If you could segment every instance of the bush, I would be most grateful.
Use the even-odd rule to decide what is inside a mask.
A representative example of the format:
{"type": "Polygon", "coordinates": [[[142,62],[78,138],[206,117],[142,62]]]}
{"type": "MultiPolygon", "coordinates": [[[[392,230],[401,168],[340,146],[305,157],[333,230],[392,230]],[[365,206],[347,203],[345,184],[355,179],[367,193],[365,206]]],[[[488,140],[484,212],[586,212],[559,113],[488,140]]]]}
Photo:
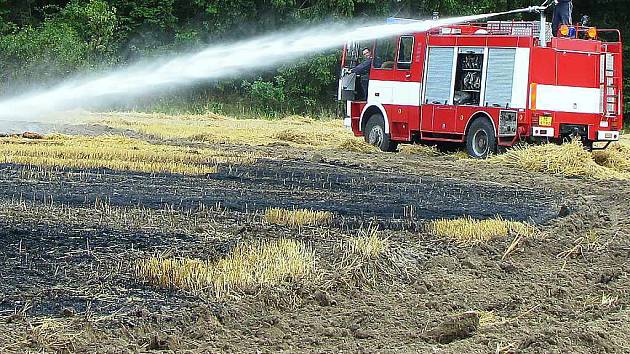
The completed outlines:
{"type": "Polygon", "coordinates": [[[94,56],[91,61],[106,59],[104,55],[110,56],[114,51],[112,43],[117,23],[115,9],[111,8],[107,3],[101,0],[75,0],[68,4],[61,12],[55,21],[66,23],[73,28],[87,46],[89,50],[89,54],[94,56]]]}
{"type": "Polygon", "coordinates": [[[39,28],[26,28],[15,34],[6,36],[0,38],[0,70],[3,74],[3,85],[15,87],[19,87],[34,81],[48,81],[52,79],[65,76],[84,66],[87,57],[88,47],[80,38],[75,30],[65,23],[57,22],[50,22],[43,25],[39,28]]]}
{"type": "Polygon", "coordinates": [[[315,56],[292,65],[286,65],[278,69],[275,73],[268,75],[268,78],[259,78],[252,82],[244,81],[242,86],[251,103],[267,112],[274,112],[281,111],[295,113],[310,113],[320,111],[324,102],[330,102],[330,107],[324,108],[332,108],[335,102],[334,97],[336,91],[338,66],[340,59],[338,53],[315,56]]]}
{"type": "Polygon", "coordinates": [[[111,42],[116,22],[114,11],[102,0],[91,0],[87,2],[77,0],[70,3],[60,12],[47,19],[40,25],[36,27],[26,27],[15,33],[0,37],[0,70],[2,74],[2,87],[5,91],[9,86],[12,92],[36,82],[40,85],[50,81],[57,80],[105,63],[112,57],[113,50],[111,42]]]}
{"type": "Polygon", "coordinates": [[[247,82],[243,82],[243,87],[251,100],[252,105],[259,107],[266,113],[274,113],[272,112],[283,110],[286,99],[285,98],[285,94],[283,87],[284,82],[279,78],[274,82],[259,79],[251,83],[247,82]]]}

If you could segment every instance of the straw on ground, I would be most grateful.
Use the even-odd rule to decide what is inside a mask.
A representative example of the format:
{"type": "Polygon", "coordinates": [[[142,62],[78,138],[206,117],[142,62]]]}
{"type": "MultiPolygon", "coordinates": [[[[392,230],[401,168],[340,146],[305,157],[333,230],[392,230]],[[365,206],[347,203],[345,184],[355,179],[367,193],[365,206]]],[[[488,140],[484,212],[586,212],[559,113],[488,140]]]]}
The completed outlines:
{"type": "MultiPolygon", "coordinates": [[[[572,142],[561,145],[551,144],[547,144],[535,146],[516,147],[503,154],[497,155],[489,159],[489,162],[531,171],[570,177],[587,177],[597,179],[626,179],[630,178],[629,174],[620,169],[612,168],[613,163],[603,166],[598,164],[592,153],[584,149],[582,144],[578,139],[572,142]]],[[[605,156],[607,156],[619,153],[612,151],[605,156]]]]}
{"type": "Polygon", "coordinates": [[[595,151],[593,153],[593,157],[596,163],[602,166],[624,173],[630,173],[630,145],[622,142],[613,144],[605,150],[595,151]]]}
{"type": "Polygon", "coordinates": [[[326,211],[318,211],[306,209],[293,209],[269,208],[265,210],[264,220],[273,224],[290,226],[294,227],[299,226],[307,226],[326,225],[331,223],[334,217],[333,213],[326,211]]]}
{"type": "Polygon", "coordinates": [[[365,142],[363,139],[355,138],[350,137],[344,140],[338,145],[338,149],[344,151],[350,151],[362,153],[376,153],[380,151],[378,148],[365,142]]]}
{"type": "Polygon", "coordinates": [[[275,241],[267,241],[262,243],[239,245],[226,257],[217,261],[204,260],[185,258],[168,258],[154,257],[138,261],[135,268],[137,277],[150,283],[161,287],[183,289],[207,293],[219,297],[225,296],[233,291],[249,291],[264,287],[271,287],[287,281],[297,281],[310,275],[313,271],[315,263],[313,251],[307,248],[303,243],[294,240],[283,239],[275,241]]]}
{"type": "Polygon", "coordinates": [[[261,119],[238,119],[214,114],[173,116],[155,114],[125,113],[101,114],[91,116],[95,122],[115,128],[130,130],[162,139],[179,139],[217,144],[264,145],[279,143],[284,143],[296,146],[305,146],[321,148],[334,148],[353,135],[345,129],[341,121],[337,119],[329,119],[315,120],[308,117],[292,116],[282,119],[273,120],[261,119]]]}
{"type": "Polygon", "coordinates": [[[152,144],[136,139],[119,136],[88,137],[53,135],[41,140],[27,140],[19,138],[0,138],[0,163],[10,163],[40,166],[47,168],[105,168],[115,170],[154,173],[176,173],[188,175],[200,175],[217,172],[217,164],[242,164],[255,163],[257,156],[251,153],[239,153],[206,149],[195,149],[166,145],[152,144]]]}
{"type": "Polygon", "coordinates": [[[349,248],[352,253],[357,254],[365,258],[377,258],[387,250],[389,244],[387,239],[380,237],[379,232],[377,227],[370,227],[367,229],[361,229],[357,237],[353,237],[348,240],[349,248]]]}
{"type": "Polygon", "coordinates": [[[537,229],[532,225],[526,223],[508,220],[498,217],[492,219],[480,220],[474,219],[470,217],[455,219],[443,219],[432,221],[427,224],[427,231],[432,234],[438,237],[442,237],[451,239],[461,244],[476,244],[486,242],[496,238],[502,238],[511,235],[519,235],[523,237],[529,237],[533,236],[537,233],[537,229]]]}

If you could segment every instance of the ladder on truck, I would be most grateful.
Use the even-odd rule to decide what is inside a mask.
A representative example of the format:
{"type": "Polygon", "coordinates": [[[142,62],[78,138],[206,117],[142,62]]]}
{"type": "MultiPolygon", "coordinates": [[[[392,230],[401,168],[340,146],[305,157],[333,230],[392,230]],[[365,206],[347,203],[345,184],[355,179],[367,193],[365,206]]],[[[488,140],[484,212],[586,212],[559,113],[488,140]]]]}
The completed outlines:
{"type": "Polygon", "coordinates": [[[610,53],[606,53],[601,55],[601,70],[600,74],[603,93],[602,107],[604,113],[607,118],[616,118],[620,113],[620,109],[621,99],[620,94],[621,77],[615,74],[615,61],[618,60],[618,54],[610,53]]]}

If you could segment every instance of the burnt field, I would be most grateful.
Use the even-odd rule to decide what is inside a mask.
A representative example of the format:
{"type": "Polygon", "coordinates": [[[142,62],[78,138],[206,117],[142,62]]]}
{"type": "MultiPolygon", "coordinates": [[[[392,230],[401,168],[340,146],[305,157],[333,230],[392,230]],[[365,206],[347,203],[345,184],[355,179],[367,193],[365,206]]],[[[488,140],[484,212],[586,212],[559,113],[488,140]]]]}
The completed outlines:
{"type": "Polygon", "coordinates": [[[396,170],[368,169],[358,166],[345,166],[338,162],[333,163],[263,159],[251,166],[241,166],[234,168],[221,168],[217,173],[202,177],[186,177],[170,175],[156,175],[109,171],[72,171],[50,175],[40,179],[25,179],[19,167],[14,165],[0,166],[0,195],[3,199],[42,200],[52,198],[53,202],[71,206],[93,205],[96,200],[104,200],[116,207],[134,206],[155,209],[171,206],[181,209],[195,208],[200,204],[221,205],[227,209],[240,212],[262,210],[271,207],[289,208],[296,207],[330,211],[351,218],[403,218],[406,209],[413,209],[419,219],[453,218],[467,215],[477,218],[486,218],[498,215],[511,219],[543,222],[556,215],[563,195],[545,188],[539,189],[526,186],[506,186],[493,182],[473,182],[422,175],[415,175],[396,170]]]}
{"type": "Polygon", "coordinates": [[[390,154],[348,151],[315,141],[309,146],[293,144],[295,134],[272,132],[282,143],[243,145],[159,134],[147,130],[134,132],[143,142],[116,141],[115,160],[104,155],[112,141],[84,142],[62,137],[40,142],[13,140],[2,142],[6,158],[0,167],[0,352],[131,352],[161,350],[180,352],[603,352],[620,353],[630,351],[628,260],[630,256],[628,182],[622,178],[600,179],[535,172],[426,151],[390,154]],[[216,168],[205,170],[210,160],[216,168]]]}

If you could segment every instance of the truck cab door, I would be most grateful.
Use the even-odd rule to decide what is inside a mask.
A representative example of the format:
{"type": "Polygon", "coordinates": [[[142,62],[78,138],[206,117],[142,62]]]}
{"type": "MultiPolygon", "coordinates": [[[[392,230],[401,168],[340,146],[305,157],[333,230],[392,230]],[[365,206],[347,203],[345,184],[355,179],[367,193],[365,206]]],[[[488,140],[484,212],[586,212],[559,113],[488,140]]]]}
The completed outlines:
{"type": "Polygon", "coordinates": [[[395,137],[401,140],[409,140],[411,132],[419,130],[419,123],[420,115],[419,108],[421,101],[421,73],[418,66],[422,65],[421,60],[416,60],[416,53],[422,49],[416,45],[416,41],[413,35],[403,35],[398,38],[395,68],[392,74],[392,78],[395,85],[393,92],[393,100],[394,106],[390,119],[392,123],[392,132],[395,137]]]}

